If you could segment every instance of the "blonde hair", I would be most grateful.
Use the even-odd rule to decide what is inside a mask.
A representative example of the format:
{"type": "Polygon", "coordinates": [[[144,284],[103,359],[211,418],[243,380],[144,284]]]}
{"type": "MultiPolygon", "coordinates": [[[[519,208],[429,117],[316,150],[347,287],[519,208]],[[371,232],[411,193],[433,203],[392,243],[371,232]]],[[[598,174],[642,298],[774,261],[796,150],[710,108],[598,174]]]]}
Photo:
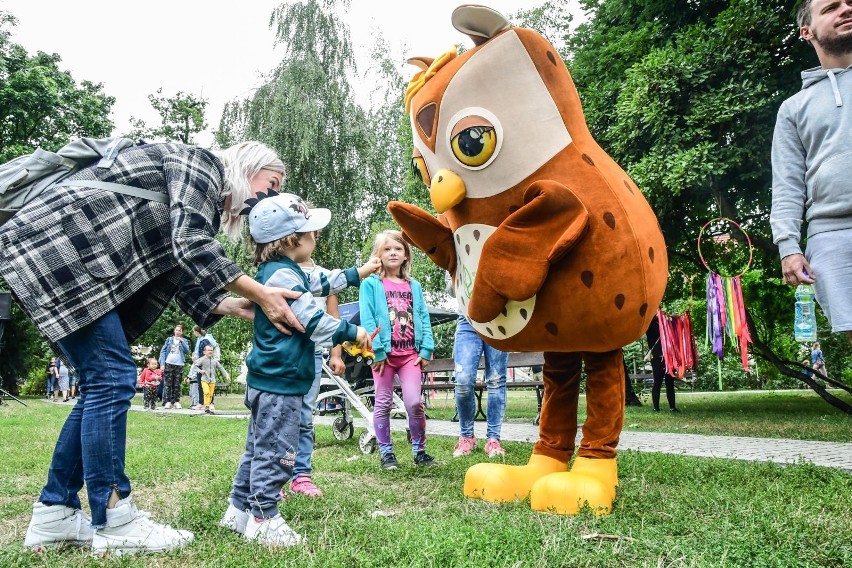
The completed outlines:
{"type": "Polygon", "coordinates": [[[233,241],[237,241],[241,238],[243,223],[243,218],[238,214],[245,206],[244,201],[250,197],[251,192],[250,181],[262,170],[270,170],[285,175],[285,166],[275,151],[262,143],[253,141],[240,143],[223,150],[212,151],[223,163],[225,167],[225,187],[224,196],[231,196],[229,209],[222,213],[222,231],[233,241]]]}
{"type": "MultiPolygon", "coordinates": [[[[410,245],[404,240],[400,231],[394,230],[386,230],[377,234],[374,240],[371,256],[381,258],[381,252],[388,240],[392,240],[397,242],[403,246],[407,258],[400,267],[400,274],[391,276],[399,276],[407,280],[410,278],[410,274],[412,253],[410,245]]],[[[379,272],[380,276],[388,276],[383,264],[379,272]]]]}
{"type": "Polygon", "coordinates": [[[291,250],[299,246],[301,237],[306,233],[291,233],[291,234],[271,242],[262,244],[251,241],[255,247],[254,254],[254,264],[259,265],[268,261],[286,257],[286,251],[291,250]]]}

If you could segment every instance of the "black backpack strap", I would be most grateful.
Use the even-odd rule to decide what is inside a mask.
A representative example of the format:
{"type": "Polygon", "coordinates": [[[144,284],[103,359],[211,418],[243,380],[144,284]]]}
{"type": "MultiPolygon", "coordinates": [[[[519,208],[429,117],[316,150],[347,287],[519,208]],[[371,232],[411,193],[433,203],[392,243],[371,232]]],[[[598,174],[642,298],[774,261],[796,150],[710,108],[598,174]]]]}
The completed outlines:
{"type": "Polygon", "coordinates": [[[88,180],[74,180],[72,181],[63,181],[55,184],[54,187],[85,187],[104,190],[166,204],[169,204],[169,196],[163,193],[144,189],[117,183],[88,180]]]}

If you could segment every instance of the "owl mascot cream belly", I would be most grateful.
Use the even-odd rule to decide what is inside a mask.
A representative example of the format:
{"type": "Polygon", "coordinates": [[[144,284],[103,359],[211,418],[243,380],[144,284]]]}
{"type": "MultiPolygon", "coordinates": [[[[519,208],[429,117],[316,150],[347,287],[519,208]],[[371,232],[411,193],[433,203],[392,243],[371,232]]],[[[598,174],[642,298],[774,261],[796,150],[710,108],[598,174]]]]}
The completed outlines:
{"type": "Polygon", "coordinates": [[[544,38],[532,30],[511,27],[502,15],[486,7],[465,5],[453,11],[453,26],[473,39],[475,47],[457,57],[454,49],[435,60],[420,57],[409,61],[422,69],[410,82],[405,98],[414,138],[414,165],[429,190],[438,218],[410,204],[392,202],[388,207],[407,239],[453,276],[459,307],[488,345],[507,351],[543,351],[545,359],[540,435],[526,466],[479,463],[465,473],[464,495],[497,502],[529,498],[533,509],[573,515],[586,504],[600,514],[611,510],[617,487],[616,448],[624,420],[625,384],[621,347],[639,338],[646,330],[664,292],[667,270],[666,247],[655,216],[634,182],[595,142],[586,126],[577,91],[562,59],[544,38]],[[576,459],[577,409],[582,366],[586,371],[587,417],[576,459]]]}

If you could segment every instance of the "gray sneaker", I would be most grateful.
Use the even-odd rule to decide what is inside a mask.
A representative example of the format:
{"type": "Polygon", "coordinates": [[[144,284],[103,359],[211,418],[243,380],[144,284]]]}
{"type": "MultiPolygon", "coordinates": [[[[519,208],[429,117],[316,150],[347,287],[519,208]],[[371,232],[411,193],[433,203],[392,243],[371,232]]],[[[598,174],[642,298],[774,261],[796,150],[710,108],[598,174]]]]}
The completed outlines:
{"type": "Polygon", "coordinates": [[[66,546],[90,546],[93,538],[93,531],[90,518],[81,510],[61,505],[46,505],[37,501],[33,506],[33,514],[25,538],[24,547],[36,550],[66,546]]]}
{"type": "Polygon", "coordinates": [[[115,508],[107,510],[107,526],[96,530],[92,540],[92,551],[97,554],[111,553],[117,555],[128,553],[172,551],[193,541],[194,537],[193,532],[174,529],[170,526],[151,521],[149,513],[137,510],[130,496],[119,501],[115,508]]]}

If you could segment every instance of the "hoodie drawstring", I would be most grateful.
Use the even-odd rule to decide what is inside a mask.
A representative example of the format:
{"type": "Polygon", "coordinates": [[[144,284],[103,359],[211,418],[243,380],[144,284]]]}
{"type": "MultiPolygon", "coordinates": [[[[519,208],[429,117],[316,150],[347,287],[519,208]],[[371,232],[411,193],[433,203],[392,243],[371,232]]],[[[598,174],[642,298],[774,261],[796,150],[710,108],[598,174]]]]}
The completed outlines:
{"type": "Polygon", "coordinates": [[[831,83],[836,105],[836,107],[842,107],[843,105],[839,89],[838,90],[837,81],[835,75],[832,70],[828,69],[827,72],[828,77],[831,83]]]}

